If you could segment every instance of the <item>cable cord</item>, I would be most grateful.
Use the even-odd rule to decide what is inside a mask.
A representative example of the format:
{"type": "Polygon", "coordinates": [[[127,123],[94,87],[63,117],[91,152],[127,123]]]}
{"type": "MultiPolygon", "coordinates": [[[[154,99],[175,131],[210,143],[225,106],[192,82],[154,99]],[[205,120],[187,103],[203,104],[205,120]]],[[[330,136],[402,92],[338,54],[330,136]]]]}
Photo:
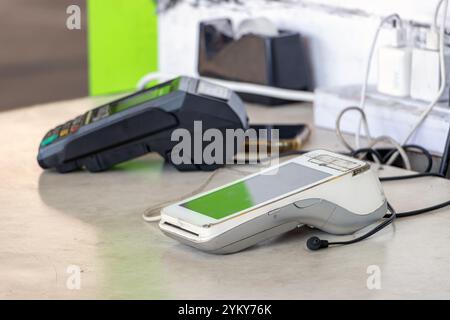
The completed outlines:
{"type": "Polygon", "coordinates": [[[438,16],[442,5],[445,0],[440,0],[437,5],[434,12],[434,15],[432,27],[435,30],[437,30],[438,26],[438,16]]]}
{"type": "Polygon", "coordinates": [[[438,204],[432,206],[405,212],[397,213],[397,218],[401,218],[413,216],[421,214],[440,209],[445,207],[450,206],[450,200],[442,203],[438,204]]]}
{"type": "Polygon", "coordinates": [[[387,206],[388,210],[390,213],[389,217],[378,225],[366,233],[354,239],[349,240],[347,241],[343,241],[329,242],[329,245],[341,245],[352,244],[363,240],[369,237],[383,229],[390,224],[393,223],[397,216],[397,214],[393,207],[391,206],[389,202],[387,202],[387,206]]]}
{"type": "MultiPolygon", "coordinates": [[[[401,144],[404,145],[408,142],[427,117],[437,103],[444,92],[446,85],[445,54],[445,29],[448,6],[448,0],[441,0],[437,5],[434,14],[434,18],[432,27],[433,31],[437,29],[437,22],[439,13],[443,8],[442,21],[439,30],[439,52],[441,84],[438,92],[436,96],[425,109],[419,117],[419,119],[404,139],[401,144]]],[[[383,25],[393,19],[395,19],[401,23],[401,19],[396,13],[381,20],[380,24],[376,31],[369,53],[361,95],[359,107],[364,111],[369,75],[375,49],[378,39],[380,31],[383,25]]],[[[358,149],[360,147],[360,141],[361,127],[364,120],[362,117],[358,123],[358,127],[355,136],[355,143],[358,149]]],[[[386,164],[389,165],[393,163],[401,152],[399,150],[392,154],[386,164]]],[[[371,139],[370,133],[366,127],[366,135],[370,142],[371,139]]]]}
{"type": "MultiPolygon", "coordinates": [[[[386,164],[387,160],[397,149],[391,149],[387,152],[385,156],[382,156],[378,149],[370,148],[361,148],[351,152],[345,155],[357,158],[361,154],[365,155],[363,159],[359,158],[362,160],[367,159],[367,154],[371,155],[374,162],[381,164],[386,164]]],[[[427,173],[431,171],[433,164],[433,160],[432,156],[429,151],[422,147],[417,145],[406,145],[401,148],[406,151],[411,150],[417,150],[421,152],[425,156],[427,160],[427,164],[425,169],[422,173],[427,173]]],[[[442,174],[435,174],[441,178],[442,174]]]]}
{"type": "Polygon", "coordinates": [[[364,234],[356,238],[350,240],[344,241],[333,241],[331,242],[327,240],[323,240],[316,236],[312,237],[307,240],[307,248],[314,251],[336,245],[347,245],[359,242],[368,238],[393,223],[397,216],[396,212],[389,202],[387,202],[387,207],[389,212],[390,212],[384,220],[376,226],[364,234]]]}
{"type": "MultiPolygon", "coordinates": [[[[343,115],[349,111],[358,111],[361,115],[361,121],[364,126],[365,131],[367,136],[370,137],[369,128],[366,115],[363,109],[355,106],[351,106],[344,109],[339,113],[335,124],[336,130],[336,134],[341,143],[352,153],[356,150],[346,141],[343,135],[341,128],[341,122],[343,115]]],[[[382,136],[374,138],[370,138],[368,149],[373,149],[373,147],[381,142],[387,142],[392,145],[401,156],[405,165],[405,169],[411,170],[410,162],[408,156],[405,151],[400,144],[390,137],[386,136],[382,136]]],[[[380,159],[375,158],[376,163],[380,163],[380,159]]]]}
{"type": "MultiPolygon", "coordinates": [[[[392,14],[382,19],[376,31],[370,48],[369,55],[368,59],[366,63],[365,74],[363,84],[361,91],[360,101],[359,106],[360,109],[364,110],[365,106],[367,91],[368,84],[372,62],[375,51],[376,45],[378,41],[379,35],[384,24],[392,20],[398,21],[400,27],[402,27],[402,20],[398,14],[392,14]]],[[[362,121],[362,118],[360,118],[355,136],[355,143],[357,148],[361,148],[360,141],[360,137],[362,121]]],[[[367,128],[366,129],[366,137],[370,140],[371,138],[367,128]]]]}
{"type": "Polygon", "coordinates": [[[161,209],[166,206],[182,200],[192,196],[203,191],[210,183],[219,171],[217,170],[208,176],[208,177],[199,187],[188,193],[184,195],[171,200],[166,201],[158,204],[150,208],[144,210],[142,217],[144,221],[149,222],[156,222],[160,221],[161,217],[159,213],[160,213],[161,209]]]}
{"type": "MultiPolygon", "coordinates": [[[[432,168],[433,164],[433,160],[432,156],[428,150],[418,145],[415,145],[412,144],[408,145],[403,145],[402,148],[406,151],[411,150],[415,150],[419,151],[426,157],[427,161],[427,165],[424,171],[422,172],[430,172],[432,168]]],[[[384,163],[388,163],[387,162],[391,156],[395,151],[395,149],[391,149],[382,159],[383,164],[384,163]]]]}
{"type": "MultiPolygon", "coordinates": [[[[280,88],[244,82],[226,80],[199,76],[198,78],[222,86],[240,93],[244,93],[264,96],[292,101],[309,102],[314,102],[314,92],[280,88]]],[[[173,75],[153,72],[146,75],[141,78],[136,86],[136,90],[144,90],[147,84],[153,81],[167,81],[178,76],[173,75]]]]}
{"type": "Polygon", "coordinates": [[[428,173],[421,173],[408,175],[396,176],[381,177],[378,179],[382,182],[391,181],[403,180],[406,180],[424,177],[438,177],[443,178],[440,174],[436,173],[432,173],[426,172],[428,173]]]}
{"type": "MultiPolygon", "coordinates": [[[[409,217],[425,213],[443,208],[450,205],[450,200],[435,205],[423,208],[410,211],[396,213],[397,218],[409,217]]],[[[384,182],[389,181],[393,181],[411,179],[426,177],[435,177],[446,178],[439,173],[435,173],[425,172],[427,173],[422,173],[403,176],[399,176],[381,177],[380,181],[384,182]]]]}
{"type": "MultiPolygon", "coordinates": [[[[442,20],[439,29],[439,44],[440,76],[441,82],[439,90],[436,96],[424,110],[419,117],[419,119],[410,131],[402,142],[402,144],[406,144],[411,138],[420,126],[425,120],[434,107],[437,103],[444,92],[446,87],[446,81],[445,52],[445,33],[446,19],[448,12],[448,0],[441,0],[438,4],[436,11],[435,17],[437,17],[440,8],[443,8],[442,20]]],[[[387,164],[392,164],[396,159],[399,153],[394,153],[391,157],[387,164]]]]}

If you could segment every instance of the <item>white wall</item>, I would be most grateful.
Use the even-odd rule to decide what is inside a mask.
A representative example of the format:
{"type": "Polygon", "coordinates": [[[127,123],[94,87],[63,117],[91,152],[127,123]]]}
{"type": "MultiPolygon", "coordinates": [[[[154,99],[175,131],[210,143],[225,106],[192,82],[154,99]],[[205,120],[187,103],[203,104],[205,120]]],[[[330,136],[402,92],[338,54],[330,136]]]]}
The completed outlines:
{"type": "MultiPolygon", "coordinates": [[[[189,0],[160,15],[159,22],[159,43],[160,71],[169,73],[191,75],[197,74],[196,68],[197,58],[197,34],[199,21],[209,19],[223,17],[231,17],[234,23],[238,23],[244,18],[264,16],[270,19],[281,28],[297,30],[307,39],[309,54],[312,60],[315,83],[319,86],[332,86],[353,83],[359,83],[363,80],[364,65],[373,35],[381,17],[395,12],[410,22],[422,24],[429,24],[432,20],[434,8],[438,0],[313,0],[306,1],[296,0],[287,0],[274,3],[261,0],[242,0],[246,5],[239,5],[233,4],[192,6],[189,0]]],[[[376,78],[375,72],[372,72],[372,80],[376,78]]]]}

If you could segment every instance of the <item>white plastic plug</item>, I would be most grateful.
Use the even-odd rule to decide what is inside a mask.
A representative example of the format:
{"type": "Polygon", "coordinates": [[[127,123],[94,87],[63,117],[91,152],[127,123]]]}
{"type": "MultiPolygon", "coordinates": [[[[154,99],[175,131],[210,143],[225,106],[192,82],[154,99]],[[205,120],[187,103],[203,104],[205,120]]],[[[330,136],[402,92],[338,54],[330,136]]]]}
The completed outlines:
{"type": "MultiPolygon", "coordinates": [[[[431,27],[425,34],[425,46],[422,48],[414,48],[412,51],[412,58],[410,96],[415,99],[426,101],[432,101],[436,96],[439,91],[441,85],[440,62],[440,40],[439,31],[435,28],[431,27]]],[[[450,61],[450,57],[448,53],[444,53],[444,57],[447,66],[450,61]]],[[[448,90],[447,88],[439,100],[446,100],[448,90]]]]}
{"type": "Polygon", "coordinates": [[[411,60],[411,50],[406,44],[406,33],[404,27],[394,22],[393,27],[382,30],[385,45],[379,48],[378,53],[378,71],[377,90],[384,94],[400,97],[408,97],[410,92],[411,60]]]}

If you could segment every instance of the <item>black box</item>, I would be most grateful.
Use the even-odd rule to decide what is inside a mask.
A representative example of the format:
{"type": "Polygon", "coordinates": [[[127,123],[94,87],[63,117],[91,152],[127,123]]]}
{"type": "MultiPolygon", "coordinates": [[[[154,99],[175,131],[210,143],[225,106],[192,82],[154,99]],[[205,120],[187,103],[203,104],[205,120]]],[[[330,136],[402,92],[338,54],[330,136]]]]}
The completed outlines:
{"type": "MultiPolygon", "coordinates": [[[[233,37],[232,25],[230,19],[217,19],[200,23],[199,32],[198,73],[202,76],[234,81],[246,82],[281,88],[306,91],[312,91],[311,77],[302,37],[299,33],[285,30],[281,30],[278,36],[269,37],[253,34],[247,34],[236,40],[233,37]]],[[[288,101],[275,98],[238,93],[246,101],[272,105],[282,104],[288,101]]]]}

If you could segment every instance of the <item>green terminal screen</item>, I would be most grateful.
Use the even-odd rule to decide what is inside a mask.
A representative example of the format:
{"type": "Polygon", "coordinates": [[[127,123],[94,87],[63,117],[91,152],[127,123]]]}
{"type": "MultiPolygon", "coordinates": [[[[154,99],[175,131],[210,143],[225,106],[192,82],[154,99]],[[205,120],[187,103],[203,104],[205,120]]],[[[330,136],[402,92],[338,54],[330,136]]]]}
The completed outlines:
{"type": "Polygon", "coordinates": [[[179,86],[180,79],[178,78],[170,82],[165,85],[159,86],[155,88],[151,88],[139,93],[118,101],[114,102],[110,104],[110,114],[114,114],[125,110],[142,104],[143,103],[159,98],[177,90],[179,86]]]}
{"type": "Polygon", "coordinates": [[[196,212],[218,220],[229,216],[275,198],[276,198],[300,188],[314,183],[331,176],[330,174],[320,171],[295,163],[288,163],[266,173],[232,184],[226,187],[199,197],[182,204],[182,206],[196,212]]]}

